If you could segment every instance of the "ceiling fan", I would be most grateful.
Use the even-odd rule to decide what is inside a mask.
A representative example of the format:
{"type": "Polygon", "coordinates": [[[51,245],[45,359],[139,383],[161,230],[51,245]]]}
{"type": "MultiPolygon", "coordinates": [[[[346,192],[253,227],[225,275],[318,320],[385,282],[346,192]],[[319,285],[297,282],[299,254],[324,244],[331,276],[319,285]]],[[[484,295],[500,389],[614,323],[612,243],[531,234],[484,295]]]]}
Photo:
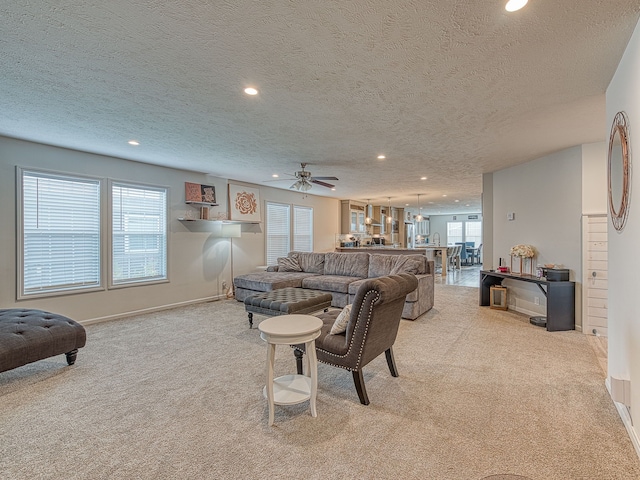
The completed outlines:
{"type": "Polygon", "coordinates": [[[336,176],[324,177],[314,177],[310,172],[305,170],[307,163],[301,163],[301,171],[295,172],[295,176],[298,180],[293,184],[291,185],[290,189],[295,189],[299,191],[307,191],[312,188],[312,184],[317,184],[328,188],[332,188],[335,186],[333,184],[327,183],[323,180],[331,180],[335,181],[339,180],[336,176]]]}

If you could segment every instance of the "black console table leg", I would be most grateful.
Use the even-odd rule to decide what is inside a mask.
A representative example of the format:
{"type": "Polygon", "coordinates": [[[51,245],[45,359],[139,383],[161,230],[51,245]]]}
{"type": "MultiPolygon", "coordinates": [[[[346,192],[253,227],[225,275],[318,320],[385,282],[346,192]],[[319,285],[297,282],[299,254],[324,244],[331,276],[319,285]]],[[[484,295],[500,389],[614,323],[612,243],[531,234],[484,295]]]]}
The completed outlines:
{"type": "Polygon", "coordinates": [[[248,312],[248,317],[250,329],[253,327],[253,314],[252,312],[248,312]]]}

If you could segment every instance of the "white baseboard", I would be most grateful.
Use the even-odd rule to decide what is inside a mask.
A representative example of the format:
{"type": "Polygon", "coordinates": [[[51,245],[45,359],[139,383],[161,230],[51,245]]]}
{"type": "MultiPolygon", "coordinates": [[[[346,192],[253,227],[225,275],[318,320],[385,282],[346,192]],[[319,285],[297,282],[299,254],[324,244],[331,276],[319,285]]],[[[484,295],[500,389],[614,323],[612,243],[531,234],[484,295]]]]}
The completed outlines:
{"type": "Polygon", "coordinates": [[[545,316],[544,314],[539,312],[535,312],[513,305],[508,305],[508,310],[511,310],[531,317],[532,316],[545,316]]]}
{"type": "Polygon", "coordinates": [[[83,320],[78,322],[83,325],[89,325],[124,318],[136,315],[161,311],[183,306],[214,301],[223,300],[227,298],[227,296],[223,294],[219,295],[170,304],[169,304],[132,311],[106,316],[83,320]]]}
{"type": "MultiPolygon", "coordinates": [[[[509,305],[508,308],[510,310],[526,315],[530,317],[535,316],[546,316],[546,314],[541,313],[528,310],[521,307],[516,306],[512,305],[509,305]]],[[[573,325],[575,326],[575,330],[579,332],[582,332],[582,326],[580,325],[573,325]]]]}
{"type": "MultiPolygon", "coordinates": [[[[617,410],[626,429],[634,447],[637,455],[640,459],[640,439],[637,433],[633,427],[633,423],[628,410],[626,406],[621,403],[616,402],[612,400],[617,410]]],[[[605,381],[605,385],[610,396],[611,394],[611,387],[610,380],[608,377],[605,381]]]]}

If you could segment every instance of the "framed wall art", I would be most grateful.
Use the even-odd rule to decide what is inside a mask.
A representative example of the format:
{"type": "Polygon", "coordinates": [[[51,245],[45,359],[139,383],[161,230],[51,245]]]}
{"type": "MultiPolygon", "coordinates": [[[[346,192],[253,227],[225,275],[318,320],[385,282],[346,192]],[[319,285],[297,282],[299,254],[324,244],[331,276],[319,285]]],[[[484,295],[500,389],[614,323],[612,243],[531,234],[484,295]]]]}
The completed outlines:
{"type": "Polygon", "coordinates": [[[230,220],[237,221],[243,221],[260,222],[261,220],[259,189],[233,184],[229,184],[228,188],[229,192],[229,208],[230,220]]]}
{"type": "Polygon", "coordinates": [[[215,191],[215,187],[210,185],[205,185],[187,182],[185,182],[185,202],[188,203],[217,206],[215,191]]]}

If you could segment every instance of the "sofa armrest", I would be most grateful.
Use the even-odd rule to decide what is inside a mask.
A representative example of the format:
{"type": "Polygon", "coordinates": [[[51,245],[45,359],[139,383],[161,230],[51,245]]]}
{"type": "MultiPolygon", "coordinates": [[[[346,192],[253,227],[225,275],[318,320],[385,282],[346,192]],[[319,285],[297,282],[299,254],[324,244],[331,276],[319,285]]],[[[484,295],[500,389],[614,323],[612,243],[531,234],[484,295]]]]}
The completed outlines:
{"type": "Polygon", "coordinates": [[[274,265],[272,266],[268,266],[266,271],[269,272],[278,272],[279,268],[279,266],[278,265],[274,265]]]}

